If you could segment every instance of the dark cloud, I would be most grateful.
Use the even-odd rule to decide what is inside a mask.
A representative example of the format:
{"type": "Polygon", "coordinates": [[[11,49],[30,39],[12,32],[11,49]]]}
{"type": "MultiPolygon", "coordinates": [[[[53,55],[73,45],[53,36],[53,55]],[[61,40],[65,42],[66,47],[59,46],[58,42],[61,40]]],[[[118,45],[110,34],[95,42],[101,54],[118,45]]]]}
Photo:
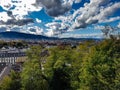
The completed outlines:
{"type": "Polygon", "coordinates": [[[54,17],[58,16],[63,14],[71,9],[71,5],[69,4],[64,4],[60,1],[62,0],[36,0],[36,4],[34,5],[38,6],[39,5],[43,5],[43,6],[45,9],[47,14],[54,17]]]}
{"type": "Polygon", "coordinates": [[[7,11],[7,15],[11,17],[12,15],[12,11],[7,11]]]}
{"type": "Polygon", "coordinates": [[[24,19],[18,20],[14,19],[10,19],[5,22],[1,22],[3,26],[4,25],[14,25],[21,26],[26,25],[30,23],[34,23],[34,20],[30,18],[31,19],[24,19]]]}
{"type": "Polygon", "coordinates": [[[74,30],[75,29],[86,28],[88,24],[88,23],[85,22],[84,18],[83,18],[80,20],[77,19],[73,25],[74,30]]]}
{"type": "Polygon", "coordinates": [[[74,30],[75,29],[85,28],[89,25],[98,23],[98,20],[88,20],[87,22],[83,21],[79,21],[77,25],[74,26],[74,30]]]}
{"type": "Polygon", "coordinates": [[[76,29],[85,28],[89,25],[98,23],[98,20],[90,20],[86,22],[84,21],[79,21],[77,26],[76,24],[74,27],[74,29],[76,29]]]}
{"type": "Polygon", "coordinates": [[[30,28],[29,31],[32,32],[36,32],[36,29],[32,28],[30,28]]]}
{"type": "Polygon", "coordinates": [[[14,15],[13,15],[12,11],[7,11],[7,15],[13,19],[15,19],[14,15]]]}

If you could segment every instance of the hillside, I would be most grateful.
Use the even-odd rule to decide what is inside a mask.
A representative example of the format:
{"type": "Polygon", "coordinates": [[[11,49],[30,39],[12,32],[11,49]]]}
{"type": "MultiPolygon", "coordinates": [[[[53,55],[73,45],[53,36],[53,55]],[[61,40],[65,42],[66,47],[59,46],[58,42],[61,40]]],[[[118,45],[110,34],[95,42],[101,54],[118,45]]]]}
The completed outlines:
{"type": "Polygon", "coordinates": [[[53,37],[49,37],[40,35],[29,34],[17,32],[9,31],[11,32],[0,32],[0,39],[9,39],[9,40],[13,39],[17,40],[16,39],[29,40],[52,40],[57,39],[53,37]]]}

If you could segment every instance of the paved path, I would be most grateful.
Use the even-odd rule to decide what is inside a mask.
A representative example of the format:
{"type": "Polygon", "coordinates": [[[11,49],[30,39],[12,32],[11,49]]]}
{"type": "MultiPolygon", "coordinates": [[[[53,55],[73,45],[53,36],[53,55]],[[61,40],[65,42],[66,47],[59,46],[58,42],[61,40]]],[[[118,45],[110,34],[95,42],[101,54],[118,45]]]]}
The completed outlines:
{"type": "Polygon", "coordinates": [[[13,65],[9,64],[8,63],[8,67],[7,65],[0,74],[0,82],[5,76],[10,74],[11,66],[13,65]]]}

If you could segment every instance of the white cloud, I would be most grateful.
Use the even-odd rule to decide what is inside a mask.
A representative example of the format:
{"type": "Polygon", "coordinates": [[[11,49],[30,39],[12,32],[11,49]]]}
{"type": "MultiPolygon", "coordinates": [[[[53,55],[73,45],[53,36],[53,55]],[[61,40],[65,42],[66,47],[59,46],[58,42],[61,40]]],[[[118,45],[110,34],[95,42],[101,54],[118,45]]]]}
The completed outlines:
{"type": "Polygon", "coordinates": [[[0,15],[0,22],[1,20],[6,22],[9,18],[10,19],[12,18],[8,16],[6,12],[1,12],[0,15]]]}
{"type": "Polygon", "coordinates": [[[51,22],[53,23],[48,23],[45,25],[48,29],[47,28],[48,32],[45,34],[49,36],[60,34],[58,33],[60,32],[59,29],[61,26],[62,25],[57,22],[51,22]]]}
{"type": "Polygon", "coordinates": [[[66,3],[64,4],[69,3],[72,7],[73,3],[79,3],[83,0],[63,0],[63,3],[66,3]]]}
{"type": "MultiPolygon", "coordinates": [[[[80,7],[79,9],[74,11],[73,9],[74,14],[73,12],[73,14],[68,13],[68,14],[63,16],[55,17],[55,20],[56,22],[60,20],[61,22],[61,24],[66,25],[68,27],[70,27],[66,30],[69,31],[76,29],[85,28],[89,25],[93,24],[102,23],[112,22],[120,19],[120,17],[119,16],[115,17],[110,17],[108,16],[112,16],[114,12],[116,12],[120,7],[120,2],[112,3],[111,4],[110,0],[90,0],[90,3],[86,3],[85,2],[84,7],[80,7]]],[[[61,26],[57,24],[58,25],[51,23],[53,24],[48,26],[53,30],[53,32],[57,30],[58,32],[61,30],[57,29],[61,27],[61,26]]],[[[75,0],[71,0],[71,4],[74,4],[72,3],[76,1],[75,0]]],[[[70,0],[66,0],[66,4],[68,2],[70,2],[70,0]]]]}
{"type": "Polygon", "coordinates": [[[0,0],[0,5],[3,9],[8,10],[12,7],[12,3],[11,0],[6,0],[8,1],[4,0],[0,0]]]}
{"type": "Polygon", "coordinates": [[[120,28],[120,21],[117,27],[120,28]]]}
{"type": "Polygon", "coordinates": [[[73,17],[74,19],[75,17],[75,24],[73,24],[73,27],[78,28],[84,28],[88,25],[93,23],[97,23],[99,21],[95,19],[92,18],[95,16],[99,13],[100,5],[107,4],[109,0],[91,0],[90,3],[86,3],[85,2],[84,7],[80,8],[76,11],[74,12],[73,17]]]}
{"type": "Polygon", "coordinates": [[[35,0],[21,0],[21,2],[19,3],[14,3],[12,4],[16,6],[15,9],[12,10],[13,14],[13,15],[17,15],[18,14],[22,16],[24,15],[28,15],[28,12],[37,11],[39,11],[43,8],[41,7],[37,8],[31,4],[34,4],[35,2],[35,0]]]}
{"type": "Polygon", "coordinates": [[[110,16],[114,15],[112,14],[114,13],[118,10],[120,10],[120,2],[113,4],[108,6],[108,7],[101,9],[100,8],[100,13],[93,18],[95,18],[99,20],[99,22],[103,22],[104,20],[110,16]]]}
{"type": "Polygon", "coordinates": [[[40,20],[41,19],[36,18],[36,22],[39,23],[43,22],[40,20]]]}
{"type": "Polygon", "coordinates": [[[119,15],[118,17],[109,17],[113,15],[113,13],[120,9],[120,2],[112,3],[108,2],[111,0],[91,0],[90,3],[86,3],[85,2],[84,7],[80,8],[76,11],[75,11],[73,15],[73,19],[75,19],[75,22],[72,24],[74,28],[79,28],[77,29],[82,28],[84,28],[88,26],[88,25],[95,24],[99,22],[100,23],[106,22],[110,22],[115,21],[120,19],[119,15]]]}
{"type": "MultiPolygon", "coordinates": [[[[111,3],[111,0],[90,0],[90,2],[89,3],[85,3],[83,7],[81,7],[77,10],[74,10],[71,8],[73,4],[78,3],[80,3],[82,0],[45,0],[7,0],[7,3],[6,0],[0,0],[0,6],[6,11],[4,12],[0,12],[0,24],[4,23],[1,21],[7,22],[9,18],[10,19],[16,20],[21,20],[25,18],[29,13],[30,12],[36,11],[40,11],[43,7],[47,14],[54,17],[54,19],[52,22],[45,24],[46,28],[45,28],[47,31],[46,35],[50,35],[49,36],[63,33],[67,31],[70,31],[75,29],[86,28],[88,25],[100,23],[105,23],[112,22],[118,20],[120,20],[120,16],[118,16],[114,17],[113,14],[114,13],[119,10],[120,10],[120,2],[111,3]],[[12,15],[10,15],[6,14],[10,11],[12,12],[12,15]]],[[[31,30],[33,29],[26,31],[28,32],[37,34],[43,32],[40,27],[39,29],[33,26],[36,30],[31,30]]],[[[36,22],[38,23],[42,23],[42,21],[38,18],[36,18],[36,22]]],[[[96,29],[99,28],[99,29],[103,27],[95,27],[96,29]]],[[[120,25],[120,24],[118,25],[119,27],[120,25]]]]}
{"type": "Polygon", "coordinates": [[[104,29],[105,26],[99,25],[97,25],[95,26],[94,27],[95,30],[100,30],[104,29]]]}
{"type": "Polygon", "coordinates": [[[108,19],[103,20],[102,22],[106,23],[110,22],[114,22],[115,21],[120,20],[120,16],[116,16],[118,17],[112,17],[108,19]]]}
{"type": "Polygon", "coordinates": [[[88,34],[73,34],[67,33],[59,36],[61,37],[59,38],[67,38],[71,37],[76,38],[102,38],[103,34],[102,33],[98,33],[88,34]]]}
{"type": "Polygon", "coordinates": [[[28,12],[37,11],[39,11],[43,8],[41,7],[37,8],[32,4],[34,4],[36,0],[6,0],[8,1],[4,0],[0,0],[0,6],[5,10],[10,11],[8,10],[12,11],[12,13],[14,17],[14,18],[19,19],[23,19],[25,15],[28,15],[28,12]],[[11,9],[12,8],[14,9],[11,9]]]}
{"type": "Polygon", "coordinates": [[[47,23],[45,26],[52,29],[57,29],[58,26],[59,28],[60,24],[57,22],[50,22],[52,23],[47,23]]]}
{"type": "Polygon", "coordinates": [[[72,15],[70,14],[66,15],[68,16],[63,16],[55,17],[55,21],[59,20],[66,23],[72,22],[72,15]]]}
{"type": "Polygon", "coordinates": [[[51,23],[47,23],[45,26],[49,29],[47,29],[49,33],[49,34],[54,35],[56,35],[64,33],[68,30],[69,27],[70,26],[64,23],[52,22],[51,23]],[[50,31],[49,32],[49,30],[50,30],[50,31]]]}
{"type": "Polygon", "coordinates": [[[83,0],[75,0],[75,3],[79,3],[83,0]]]}
{"type": "Polygon", "coordinates": [[[28,27],[27,32],[31,34],[42,35],[43,35],[43,29],[37,26],[33,26],[35,27],[28,27]]]}
{"type": "MultiPolygon", "coordinates": [[[[98,23],[98,19],[94,19],[93,17],[95,17],[98,13],[99,15],[100,10],[100,6],[103,5],[104,5],[108,4],[109,0],[91,0],[90,3],[86,3],[85,2],[84,7],[80,7],[79,9],[74,11],[73,9],[73,13],[74,12],[71,16],[71,14],[67,14],[66,16],[60,16],[55,18],[55,20],[61,20],[63,24],[64,23],[65,23],[69,25],[70,27],[69,31],[70,30],[72,30],[82,28],[86,28],[89,24],[93,24],[98,23]]],[[[77,2],[77,1],[77,0],[72,0],[71,1],[71,3],[76,2],[77,2]]],[[[80,1],[82,0],[78,0],[79,2],[80,1]]],[[[68,0],[69,2],[70,2],[70,0],[68,0]]]]}
{"type": "Polygon", "coordinates": [[[53,36],[54,34],[53,30],[51,29],[45,29],[48,31],[44,34],[47,36],[53,36]]]}

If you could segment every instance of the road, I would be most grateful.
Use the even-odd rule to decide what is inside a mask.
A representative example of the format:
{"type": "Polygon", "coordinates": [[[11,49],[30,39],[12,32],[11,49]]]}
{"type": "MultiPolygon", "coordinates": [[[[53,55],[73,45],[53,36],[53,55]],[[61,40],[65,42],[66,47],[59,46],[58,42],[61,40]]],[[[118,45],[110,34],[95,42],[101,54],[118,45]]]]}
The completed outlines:
{"type": "Polygon", "coordinates": [[[8,64],[3,70],[0,74],[0,82],[5,76],[10,74],[10,72],[12,65],[10,64],[8,64]]]}

